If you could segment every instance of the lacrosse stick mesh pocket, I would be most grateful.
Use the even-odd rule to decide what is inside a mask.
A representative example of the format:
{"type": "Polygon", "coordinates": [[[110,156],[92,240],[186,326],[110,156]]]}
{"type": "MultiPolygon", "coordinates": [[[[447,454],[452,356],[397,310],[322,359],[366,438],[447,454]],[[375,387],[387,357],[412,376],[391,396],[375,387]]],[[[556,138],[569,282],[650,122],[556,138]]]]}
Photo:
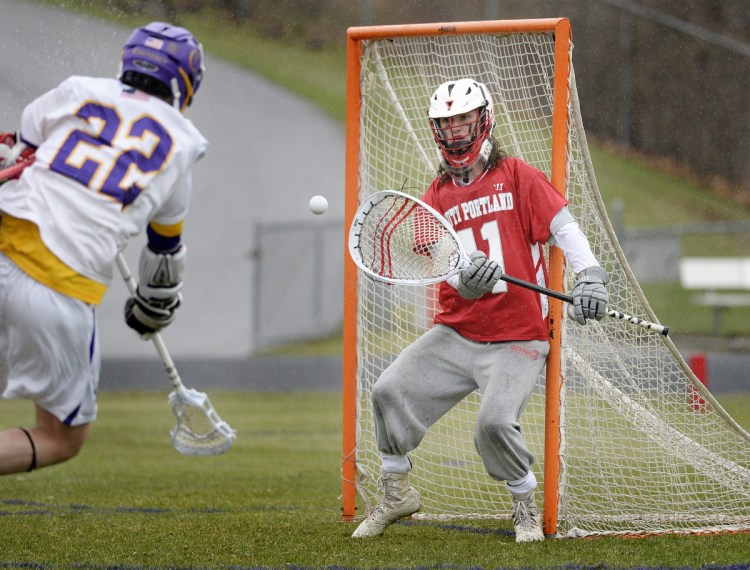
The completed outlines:
{"type": "Polygon", "coordinates": [[[169,394],[169,399],[173,412],[177,419],[177,424],[170,432],[172,439],[173,446],[177,451],[186,455],[198,456],[215,455],[227,452],[236,438],[236,432],[224,421],[216,413],[206,394],[192,389],[178,389],[169,394]]]}

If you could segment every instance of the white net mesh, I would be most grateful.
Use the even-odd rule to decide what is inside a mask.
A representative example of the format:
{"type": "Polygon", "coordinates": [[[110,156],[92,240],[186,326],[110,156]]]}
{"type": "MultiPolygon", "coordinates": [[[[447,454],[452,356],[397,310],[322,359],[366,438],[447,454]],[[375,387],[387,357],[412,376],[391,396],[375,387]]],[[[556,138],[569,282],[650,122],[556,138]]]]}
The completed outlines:
{"type": "MultiPolygon", "coordinates": [[[[619,320],[607,319],[582,328],[566,318],[563,334],[563,375],[565,382],[561,404],[559,534],[697,532],[715,529],[750,528],[750,438],[705,391],[706,406],[693,406],[694,378],[670,340],[619,320]]],[[[450,79],[472,77],[486,84],[495,98],[496,138],[511,155],[518,156],[550,175],[554,36],[544,33],[517,33],[505,35],[469,34],[395,38],[362,41],[359,201],[378,190],[407,188],[403,191],[420,197],[434,176],[439,161],[426,116],[427,101],[437,85],[450,79]]],[[[435,288],[382,285],[360,274],[357,313],[358,420],[357,461],[360,492],[371,507],[378,502],[376,483],[380,461],[375,441],[370,398],[372,386],[388,363],[430,326],[435,310],[435,288]]],[[[420,447],[412,453],[412,481],[424,498],[423,512],[431,516],[462,517],[500,517],[509,515],[511,506],[505,487],[487,475],[473,445],[473,427],[480,398],[474,393],[445,416],[430,430],[420,447]]],[[[568,173],[570,207],[590,241],[595,255],[610,273],[611,308],[656,321],[626,263],[602,205],[590,161],[575,94],[575,83],[571,81],[571,126],[568,173]]],[[[538,460],[533,469],[540,483],[543,478],[545,380],[542,376],[521,420],[525,439],[538,460]]]]}
{"type": "Polygon", "coordinates": [[[223,454],[230,450],[233,442],[236,438],[236,432],[224,421],[218,416],[206,394],[193,389],[185,388],[179,388],[171,392],[168,399],[178,423],[171,431],[173,446],[180,453],[193,456],[203,456],[223,454]]]}
{"type": "Polygon", "coordinates": [[[374,275],[392,282],[436,282],[454,273],[461,263],[461,252],[458,240],[438,218],[421,204],[398,192],[381,192],[369,197],[355,217],[350,238],[350,251],[357,264],[374,275]]]}

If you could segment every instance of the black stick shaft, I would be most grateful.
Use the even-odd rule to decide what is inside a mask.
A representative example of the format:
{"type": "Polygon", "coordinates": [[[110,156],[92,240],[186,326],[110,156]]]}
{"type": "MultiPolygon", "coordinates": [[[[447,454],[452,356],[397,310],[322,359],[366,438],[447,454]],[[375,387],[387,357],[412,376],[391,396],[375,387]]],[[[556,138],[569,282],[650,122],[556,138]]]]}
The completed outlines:
{"type": "Polygon", "coordinates": [[[503,273],[500,278],[504,281],[517,285],[524,288],[529,289],[566,302],[571,304],[573,301],[573,297],[560,292],[529,282],[516,278],[503,273]]]}
{"type": "MultiPolygon", "coordinates": [[[[504,274],[502,274],[500,279],[509,283],[544,294],[550,297],[572,304],[573,300],[572,296],[529,282],[504,274]]],[[[611,317],[626,321],[631,324],[645,328],[668,337],[669,330],[669,326],[654,323],[617,311],[609,309],[606,314],[611,317]]]]}

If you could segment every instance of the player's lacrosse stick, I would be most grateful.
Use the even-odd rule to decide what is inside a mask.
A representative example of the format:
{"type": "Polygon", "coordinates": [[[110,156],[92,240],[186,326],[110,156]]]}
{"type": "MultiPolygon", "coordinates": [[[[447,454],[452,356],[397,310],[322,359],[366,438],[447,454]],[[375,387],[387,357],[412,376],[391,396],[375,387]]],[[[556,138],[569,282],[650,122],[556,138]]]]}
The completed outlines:
{"type": "MultiPolygon", "coordinates": [[[[159,332],[152,334],[152,340],[161,359],[174,389],[168,397],[178,424],[171,430],[173,447],[179,452],[186,455],[197,456],[215,455],[227,452],[236,438],[236,432],[223,420],[218,416],[206,394],[184,386],[159,332]]],[[[118,253],[115,261],[132,296],[136,294],[136,283],[122,254],[118,253]]]]}
{"type": "MultiPolygon", "coordinates": [[[[393,284],[422,285],[444,281],[459,272],[470,264],[469,257],[455,232],[446,219],[435,210],[420,200],[398,191],[387,190],[372,194],[363,201],[355,215],[349,233],[348,246],[350,255],[359,268],[375,280],[393,284]]],[[[573,302],[572,296],[501,273],[502,280],[569,303],[573,302]]],[[[647,321],[609,308],[607,315],[667,336],[670,327],[647,321]]]]}

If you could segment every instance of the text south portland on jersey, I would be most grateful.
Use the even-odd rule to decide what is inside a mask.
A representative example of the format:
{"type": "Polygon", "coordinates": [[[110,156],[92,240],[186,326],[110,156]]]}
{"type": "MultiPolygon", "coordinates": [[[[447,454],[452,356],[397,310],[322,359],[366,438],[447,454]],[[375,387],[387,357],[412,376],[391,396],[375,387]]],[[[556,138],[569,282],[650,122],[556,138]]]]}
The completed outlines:
{"type": "Polygon", "coordinates": [[[451,208],[445,212],[445,217],[454,227],[463,221],[473,219],[494,212],[501,211],[512,210],[514,206],[512,193],[506,192],[502,192],[503,183],[495,184],[496,193],[463,202],[451,208]]]}

